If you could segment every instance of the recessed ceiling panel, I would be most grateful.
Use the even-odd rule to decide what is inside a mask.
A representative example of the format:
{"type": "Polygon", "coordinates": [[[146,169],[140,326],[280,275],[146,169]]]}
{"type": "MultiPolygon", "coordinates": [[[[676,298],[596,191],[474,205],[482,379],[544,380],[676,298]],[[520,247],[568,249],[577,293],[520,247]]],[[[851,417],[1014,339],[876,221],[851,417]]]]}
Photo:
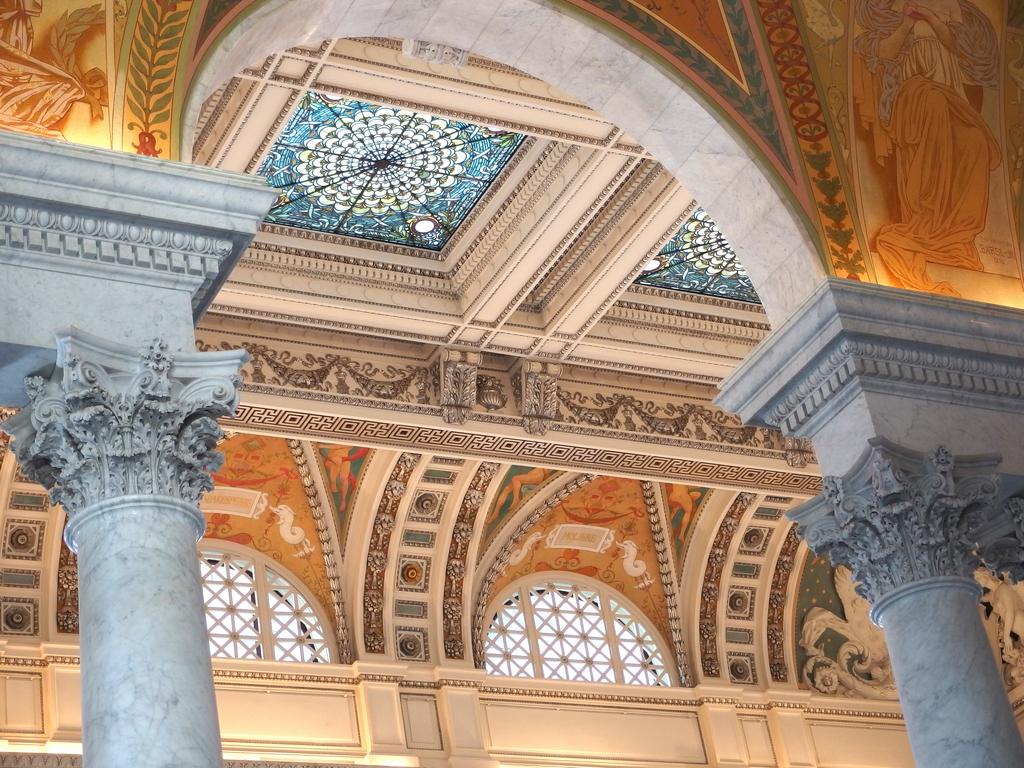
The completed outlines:
{"type": "Polygon", "coordinates": [[[635,283],[658,288],[710,295],[747,302],[759,303],[759,299],[743,266],[721,232],[703,209],[698,207],[680,229],[645,267],[635,283]]]}
{"type": "Polygon", "coordinates": [[[280,224],[440,251],[523,143],[523,134],[491,129],[420,112],[309,92],[303,97],[258,171],[281,193],[267,220],[280,224]]]}

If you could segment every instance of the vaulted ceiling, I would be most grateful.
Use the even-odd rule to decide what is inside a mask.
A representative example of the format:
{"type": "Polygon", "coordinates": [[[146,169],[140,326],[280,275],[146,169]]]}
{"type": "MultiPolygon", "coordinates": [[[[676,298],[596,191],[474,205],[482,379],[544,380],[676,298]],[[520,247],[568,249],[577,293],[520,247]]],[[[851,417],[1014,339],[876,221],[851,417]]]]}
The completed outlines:
{"type": "Polygon", "coordinates": [[[674,329],[680,316],[706,316],[749,328],[764,327],[763,314],[741,266],[690,194],[631,138],[557,89],[504,65],[471,56],[461,66],[437,65],[402,51],[400,41],[378,39],[327,41],[317,50],[291,49],[241,73],[207,100],[196,135],[194,161],[227,169],[268,174],[283,196],[213,307],[214,315],[239,318],[264,317],[426,345],[441,345],[510,358],[525,356],[557,362],[683,375],[706,381],[721,378],[749,347],[745,342],[710,351],[674,329]],[[403,186],[400,171],[420,187],[403,186]],[[347,201],[362,194],[375,200],[347,201]],[[379,145],[365,144],[377,132],[379,145]]]}

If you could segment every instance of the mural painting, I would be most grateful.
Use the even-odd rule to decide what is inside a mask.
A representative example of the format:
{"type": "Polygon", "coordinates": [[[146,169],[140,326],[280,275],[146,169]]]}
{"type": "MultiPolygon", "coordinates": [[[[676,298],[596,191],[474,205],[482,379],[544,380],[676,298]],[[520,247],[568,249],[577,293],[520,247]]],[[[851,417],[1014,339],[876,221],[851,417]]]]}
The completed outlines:
{"type": "Polygon", "coordinates": [[[671,638],[667,612],[667,602],[659,570],[657,551],[650,525],[641,482],[630,479],[598,477],[549,510],[526,531],[516,543],[511,558],[491,589],[491,595],[498,595],[511,583],[528,574],[557,571],[580,574],[600,581],[623,594],[635,603],[665,638],[671,638]]]}
{"type": "Polygon", "coordinates": [[[681,572],[685,550],[685,546],[702,505],[709,495],[709,489],[678,484],[663,484],[667,517],[671,531],[671,541],[677,569],[681,572]]]}
{"type": "Polygon", "coordinates": [[[223,467],[213,475],[215,487],[200,503],[207,519],[206,538],[227,541],[253,548],[283,565],[300,579],[325,608],[332,606],[332,597],[317,528],[293,454],[286,439],[249,435],[238,435],[225,440],[218,446],[226,458],[223,467]]]}
{"type": "Polygon", "coordinates": [[[109,146],[108,93],[106,42],[107,12],[104,3],[70,3],[57,0],[0,0],[0,128],[25,132],[46,137],[109,146]]]}
{"type": "Polygon", "coordinates": [[[478,559],[482,558],[487,549],[510,516],[521,507],[524,502],[534,495],[537,491],[562,473],[558,471],[537,467],[513,465],[506,471],[493,502],[484,521],[481,542],[478,552],[478,559]]]}
{"type": "Polygon", "coordinates": [[[877,699],[896,699],[897,693],[883,631],[872,623],[868,616],[869,602],[856,593],[849,570],[844,567],[833,568],[825,558],[811,556],[807,560],[800,578],[796,614],[797,668],[801,670],[801,684],[819,693],[877,699]]]}
{"type": "Polygon", "coordinates": [[[336,520],[340,547],[344,550],[344,543],[347,539],[350,514],[354,502],[360,479],[368,458],[372,451],[367,448],[359,448],[342,445],[315,443],[314,447],[321,470],[321,474],[336,520]]]}
{"type": "Polygon", "coordinates": [[[1016,47],[1020,32],[1006,26],[1003,3],[992,0],[831,0],[800,0],[821,90],[824,94],[832,138],[840,145],[844,177],[856,193],[859,223],[871,259],[870,273],[877,282],[898,287],[1016,306],[1024,304],[1019,236],[1020,175],[1024,164],[1024,115],[1013,86],[1024,74],[1013,69],[1024,49],[1016,47]]]}

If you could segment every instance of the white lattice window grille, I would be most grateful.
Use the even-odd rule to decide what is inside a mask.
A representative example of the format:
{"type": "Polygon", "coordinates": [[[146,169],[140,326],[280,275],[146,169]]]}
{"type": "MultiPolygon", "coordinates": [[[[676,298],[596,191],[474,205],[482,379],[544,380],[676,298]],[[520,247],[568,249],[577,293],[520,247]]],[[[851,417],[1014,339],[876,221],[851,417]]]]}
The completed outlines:
{"type": "Polygon", "coordinates": [[[485,640],[484,665],[488,673],[516,677],[534,677],[585,682],[611,682],[655,686],[671,686],[671,678],[664,661],[665,657],[654,634],[625,602],[602,586],[591,586],[566,579],[559,579],[514,587],[495,607],[485,640]]]}
{"type": "Polygon", "coordinates": [[[200,566],[211,655],[217,657],[322,663],[330,663],[330,652],[323,623],[310,600],[286,577],[259,558],[220,548],[205,547],[200,550],[200,566]]]}

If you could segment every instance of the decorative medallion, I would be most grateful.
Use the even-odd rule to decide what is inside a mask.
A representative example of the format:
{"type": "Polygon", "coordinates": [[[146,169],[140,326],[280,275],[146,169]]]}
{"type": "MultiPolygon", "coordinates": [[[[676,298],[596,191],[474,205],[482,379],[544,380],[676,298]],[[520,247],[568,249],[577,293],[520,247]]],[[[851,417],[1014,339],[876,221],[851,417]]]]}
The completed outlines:
{"type": "Polygon", "coordinates": [[[698,207],[680,229],[666,244],[657,255],[646,264],[636,283],[657,288],[711,295],[747,302],[759,303],[759,299],[743,266],[721,232],[703,208],[698,207]]]}
{"type": "Polygon", "coordinates": [[[4,544],[3,555],[6,558],[24,560],[37,560],[41,558],[44,538],[45,523],[37,520],[15,519],[7,519],[3,539],[4,544]]]}
{"type": "Polygon", "coordinates": [[[521,134],[478,126],[409,110],[309,92],[305,95],[258,170],[281,195],[266,218],[275,223],[433,250],[441,250],[526,138],[521,134]]]}

